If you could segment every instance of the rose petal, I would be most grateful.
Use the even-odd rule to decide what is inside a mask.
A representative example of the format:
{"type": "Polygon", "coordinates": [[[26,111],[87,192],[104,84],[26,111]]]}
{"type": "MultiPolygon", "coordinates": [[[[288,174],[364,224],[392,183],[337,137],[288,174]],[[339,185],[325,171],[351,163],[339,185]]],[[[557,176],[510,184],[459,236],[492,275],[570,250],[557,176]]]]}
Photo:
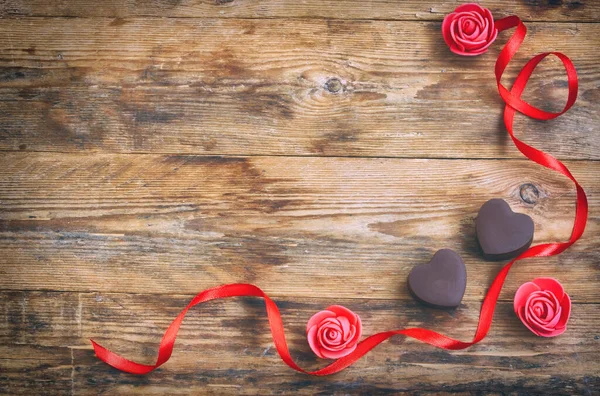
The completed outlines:
{"type": "Polygon", "coordinates": [[[534,292],[540,290],[539,286],[531,282],[527,282],[521,285],[515,294],[514,299],[514,311],[517,312],[519,311],[521,307],[524,307],[527,300],[530,295],[534,292]]]}
{"type": "Polygon", "coordinates": [[[485,41],[487,42],[488,31],[488,27],[487,26],[480,30],[479,34],[476,36],[471,38],[472,41],[485,41]]]}
{"type": "MultiPolygon", "coordinates": [[[[543,313],[543,317],[541,317],[539,318],[545,320],[543,321],[548,321],[553,319],[554,318],[557,311],[556,312],[555,308],[549,305],[547,305],[543,308],[545,308],[545,312],[543,313]]],[[[560,307],[557,309],[560,310],[560,307]]]]}
{"type": "Polygon", "coordinates": [[[552,294],[548,295],[547,292],[541,291],[534,291],[528,298],[525,304],[525,306],[530,314],[536,317],[538,316],[534,309],[536,306],[541,307],[547,306],[545,309],[550,306],[555,305],[553,306],[558,306],[558,302],[552,298],[552,294]]]}
{"type": "MultiPolygon", "coordinates": [[[[542,309],[542,312],[550,310],[554,311],[554,307],[558,307],[558,301],[555,301],[555,299],[551,299],[546,296],[537,294],[532,294],[529,298],[528,303],[527,301],[527,306],[532,309],[538,307],[542,309]]],[[[536,293],[542,293],[541,291],[536,293]]],[[[535,315],[538,316],[540,315],[535,315]]]]}
{"type": "Polygon", "coordinates": [[[354,318],[356,315],[352,311],[345,307],[338,305],[334,305],[327,308],[327,310],[328,310],[335,313],[337,317],[341,316],[345,317],[349,319],[354,318]]]}
{"type": "Polygon", "coordinates": [[[559,335],[565,332],[566,328],[567,327],[562,327],[564,328],[557,328],[552,331],[551,331],[544,333],[540,333],[539,335],[543,337],[554,337],[559,335]]]}
{"type": "Polygon", "coordinates": [[[564,295],[564,289],[560,283],[556,279],[550,278],[538,278],[533,280],[533,284],[534,283],[539,286],[541,290],[546,290],[552,292],[556,297],[558,301],[561,301],[564,295]]]}
{"type": "Polygon", "coordinates": [[[483,49],[483,50],[487,50],[488,47],[494,42],[497,37],[498,33],[498,31],[495,27],[492,29],[490,29],[492,32],[491,36],[488,39],[488,41],[486,45],[483,49]]]}
{"type": "Polygon", "coordinates": [[[338,316],[334,317],[330,317],[323,320],[321,322],[319,325],[320,327],[322,326],[333,325],[337,327],[337,328],[341,328],[341,325],[337,317],[338,316]]]}
{"type": "Polygon", "coordinates": [[[472,34],[475,30],[480,29],[482,26],[479,19],[475,16],[468,15],[470,16],[464,16],[456,19],[460,22],[456,23],[461,33],[461,37],[472,34]]]}
{"type": "Polygon", "coordinates": [[[478,42],[476,41],[471,41],[463,39],[457,36],[456,41],[457,39],[457,44],[462,44],[467,51],[480,48],[486,44],[487,43],[483,40],[478,42]]]}
{"type": "Polygon", "coordinates": [[[324,350],[334,351],[338,351],[346,348],[347,343],[343,342],[339,343],[332,342],[328,342],[327,337],[323,335],[323,334],[320,330],[317,334],[317,339],[318,345],[323,353],[324,350]]]}
{"type": "Polygon", "coordinates": [[[336,342],[336,339],[340,340],[341,338],[342,333],[339,331],[331,329],[326,329],[321,332],[323,338],[326,343],[333,345],[339,345],[339,342],[336,342]]]}
{"type": "Polygon", "coordinates": [[[538,303],[538,302],[546,306],[546,309],[551,309],[555,312],[560,306],[560,304],[556,297],[552,292],[548,291],[540,291],[534,293],[534,296],[531,301],[532,304],[538,303]]]}
{"type": "Polygon", "coordinates": [[[322,333],[327,331],[327,329],[323,327],[319,327],[317,332],[316,339],[318,345],[322,347],[327,346],[327,344],[325,338],[322,333]]]}
{"type": "Polygon", "coordinates": [[[533,328],[529,323],[524,314],[524,312],[519,311],[517,314],[519,318],[526,327],[532,332],[537,335],[541,335],[540,334],[539,330],[533,328]]]}
{"type": "Polygon", "coordinates": [[[474,53],[471,55],[478,55],[483,53],[486,52],[490,45],[494,42],[497,37],[498,32],[499,31],[495,30],[493,35],[491,39],[483,46],[476,51],[470,51],[474,53]]]}
{"type": "Polygon", "coordinates": [[[552,319],[548,321],[547,326],[548,328],[552,328],[552,329],[556,328],[557,325],[561,318],[562,313],[562,309],[560,306],[556,312],[555,312],[553,317],[550,318],[552,319]]]}
{"type": "Polygon", "coordinates": [[[463,45],[457,41],[456,31],[456,27],[457,21],[455,20],[451,22],[451,26],[450,33],[453,43],[459,50],[464,51],[465,49],[463,45]]]}
{"type": "Polygon", "coordinates": [[[488,30],[490,26],[490,24],[489,20],[482,16],[482,29],[488,30]]]}
{"type": "Polygon", "coordinates": [[[327,333],[333,331],[341,332],[341,328],[337,325],[335,324],[326,324],[328,325],[319,326],[319,334],[322,334],[324,338],[327,338],[327,333]]]}
{"type": "Polygon", "coordinates": [[[362,322],[359,316],[357,314],[356,318],[357,320],[354,327],[355,327],[355,331],[356,331],[354,335],[351,339],[352,342],[356,343],[360,340],[362,333],[362,322]]]}
{"type": "Polygon", "coordinates": [[[355,342],[356,326],[352,325],[349,330],[349,331],[345,336],[345,342],[349,345],[350,345],[355,342]]]}
{"type": "Polygon", "coordinates": [[[307,338],[309,345],[311,349],[318,357],[323,358],[325,358],[324,357],[320,351],[320,348],[318,347],[317,336],[317,331],[318,329],[316,325],[313,325],[307,332],[307,338]]]}
{"type": "Polygon", "coordinates": [[[534,322],[529,322],[531,328],[535,330],[534,332],[539,335],[553,331],[553,329],[544,327],[538,323],[534,322]]]}
{"type": "Polygon", "coordinates": [[[347,336],[350,330],[350,326],[351,326],[350,322],[347,317],[342,316],[338,316],[337,318],[342,328],[342,332],[344,336],[344,341],[348,340],[347,339],[347,336]]]}
{"type": "Polygon", "coordinates": [[[460,18],[462,19],[458,19],[458,21],[455,25],[456,29],[456,33],[458,36],[459,37],[463,37],[464,35],[463,27],[464,23],[464,19],[460,18]]]}
{"type": "Polygon", "coordinates": [[[539,334],[551,332],[555,330],[555,327],[547,324],[540,323],[540,322],[536,320],[526,322],[530,325],[530,327],[536,330],[536,333],[541,333],[539,334]]]}
{"type": "Polygon", "coordinates": [[[336,331],[341,333],[343,331],[342,326],[342,321],[347,319],[344,317],[339,317],[335,318],[327,318],[321,323],[317,335],[317,341],[323,350],[338,351],[347,347],[352,346],[353,343],[356,343],[356,340],[353,340],[356,330],[356,326],[347,324],[349,325],[349,336],[344,335],[344,338],[341,337],[335,341],[330,339],[327,335],[329,331],[336,331]]]}
{"type": "Polygon", "coordinates": [[[333,351],[323,350],[321,351],[323,356],[324,357],[330,359],[338,359],[347,355],[353,352],[356,348],[356,346],[346,348],[342,350],[338,351],[333,351]]]}
{"type": "Polygon", "coordinates": [[[326,338],[326,333],[330,331],[334,331],[341,332],[341,327],[338,320],[334,318],[328,318],[324,320],[324,321],[317,325],[318,329],[318,335],[325,340],[327,337],[326,338]]]}
{"type": "Polygon", "coordinates": [[[486,31],[482,32],[482,30],[480,27],[476,27],[474,30],[471,35],[466,36],[466,38],[472,40],[476,40],[483,35],[487,35],[487,33],[486,31]]]}
{"type": "Polygon", "coordinates": [[[321,344],[321,352],[323,353],[327,351],[331,352],[335,352],[340,351],[346,349],[346,345],[345,344],[335,345],[335,346],[323,344],[322,346],[321,344]]]}
{"type": "Polygon", "coordinates": [[[534,320],[538,317],[538,313],[536,312],[535,307],[531,305],[527,305],[526,307],[527,319],[530,320],[534,320]]]}
{"type": "Polygon", "coordinates": [[[540,317],[540,314],[543,314],[543,308],[544,307],[541,307],[542,304],[537,305],[539,306],[531,305],[527,307],[527,311],[531,319],[540,321],[541,324],[544,324],[544,320],[540,317]],[[541,313],[538,313],[538,309],[537,311],[536,308],[541,309],[542,311],[541,313]]]}
{"type": "MultiPolygon", "coordinates": [[[[477,55],[486,52],[488,48],[493,42],[496,39],[498,31],[496,30],[493,35],[491,40],[490,41],[482,40],[482,42],[479,42],[477,50],[473,49],[472,49],[468,51],[472,53],[471,55],[477,55]]],[[[456,42],[457,46],[459,46],[463,44],[456,42]]]]}
{"type": "Polygon", "coordinates": [[[533,315],[533,316],[530,315],[528,319],[528,323],[530,323],[532,327],[536,328],[540,330],[552,330],[554,326],[550,326],[544,321],[540,320],[537,316],[533,315]]]}
{"type": "Polygon", "coordinates": [[[338,344],[342,342],[343,338],[342,339],[343,334],[341,332],[337,331],[334,335],[333,338],[330,338],[331,343],[333,343],[338,344]]]}
{"type": "Polygon", "coordinates": [[[313,315],[309,320],[307,324],[307,332],[313,326],[318,324],[323,320],[330,317],[336,317],[335,313],[328,310],[323,310],[313,315]]]}
{"type": "Polygon", "coordinates": [[[533,323],[535,320],[535,315],[532,315],[529,308],[527,306],[523,308],[523,311],[525,322],[529,323],[533,323]]]}
{"type": "Polygon", "coordinates": [[[556,325],[557,328],[565,327],[570,317],[571,307],[571,301],[569,296],[565,293],[562,300],[560,304],[561,306],[561,317],[560,319],[556,325]]]}
{"type": "Polygon", "coordinates": [[[482,14],[483,13],[473,13],[473,15],[479,25],[479,26],[483,27],[485,24],[485,19],[482,14]]]}
{"type": "Polygon", "coordinates": [[[497,29],[495,29],[495,22],[492,15],[490,10],[488,9],[484,9],[484,17],[488,23],[489,29],[490,27],[490,32],[495,31],[497,31],[497,29]]]}
{"type": "Polygon", "coordinates": [[[527,301],[525,304],[524,314],[526,323],[527,323],[533,328],[541,332],[547,331],[551,331],[552,329],[548,327],[546,321],[540,319],[534,310],[534,306],[536,301],[543,305],[548,304],[550,300],[547,297],[542,291],[535,291],[529,296],[527,301]]]}
{"type": "Polygon", "coordinates": [[[458,46],[453,46],[449,49],[454,53],[464,56],[476,56],[484,52],[486,51],[479,52],[475,51],[467,52],[458,48],[458,46]]]}
{"type": "Polygon", "coordinates": [[[464,36],[472,36],[474,32],[478,30],[479,26],[475,22],[470,19],[466,19],[460,24],[460,29],[464,36]]]}

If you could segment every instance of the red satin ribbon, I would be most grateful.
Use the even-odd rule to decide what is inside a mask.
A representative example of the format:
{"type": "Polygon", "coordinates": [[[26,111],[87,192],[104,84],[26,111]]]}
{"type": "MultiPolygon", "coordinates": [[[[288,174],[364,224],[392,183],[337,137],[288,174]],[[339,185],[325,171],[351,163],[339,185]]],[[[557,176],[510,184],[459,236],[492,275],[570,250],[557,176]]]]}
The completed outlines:
{"type": "Polygon", "coordinates": [[[303,370],[292,359],[286,342],[281,315],[275,303],[259,288],[250,284],[232,284],[215,287],[199,293],[175,319],[168,328],[161,341],[157,360],[154,365],[143,365],[124,358],[112,352],[92,341],[95,352],[99,359],[120,370],[135,374],[146,374],[165,363],[171,356],[178,331],[188,310],[196,305],[215,299],[242,296],[260,297],[264,299],[271,332],[275,346],[282,360],[293,369],[310,375],[323,376],[336,373],[351,365],[382,342],[395,335],[408,336],[442,349],[455,350],[464,349],[483,340],[490,329],[496,304],[504,282],[512,265],[519,260],[526,258],[558,255],[581,237],[586,224],[588,213],[587,199],[584,191],[565,165],[550,155],[525,144],[513,135],[513,120],[517,111],[530,117],[541,120],[548,120],[559,116],[568,110],[576,100],[578,88],[577,74],[574,66],[568,57],[558,52],[543,53],[532,58],[522,69],[510,91],[501,84],[501,77],[505,69],[525,38],[526,27],[517,16],[511,16],[495,21],[499,32],[516,26],[516,30],[501,52],[495,66],[495,72],[499,93],[506,104],[504,112],[504,121],[509,134],[517,148],[530,160],[565,175],[575,183],[577,194],[576,215],[570,239],[566,242],[541,244],[531,247],[518,257],[505,265],[493,281],[483,301],[478,325],[473,340],[469,342],[463,342],[425,328],[410,328],[377,333],[363,340],[352,353],[335,361],[324,368],[311,372],[303,370]],[[567,102],[563,110],[558,113],[547,112],[531,105],[520,98],[530,77],[538,63],[548,55],[555,55],[562,61],[567,72],[569,92],[567,102]]]}

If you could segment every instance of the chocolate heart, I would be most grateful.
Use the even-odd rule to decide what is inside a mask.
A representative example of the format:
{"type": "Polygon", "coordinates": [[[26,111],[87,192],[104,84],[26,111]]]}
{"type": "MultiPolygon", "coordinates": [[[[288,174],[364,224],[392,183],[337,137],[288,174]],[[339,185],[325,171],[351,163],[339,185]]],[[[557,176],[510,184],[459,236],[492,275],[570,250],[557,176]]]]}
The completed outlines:
{"type": "Polygon", "coordinates": [[[460,304],[466,288],[466,277],[467,277],[465,264],[459,255],[450,249],[441,249],[436,252],[429,263],[418,265],[412,269],[408,277],[408,283],[409,289],[416,299],[428,305],[438,308],[455,308],[460,304]]]}
{"type": "Polygon", "coordinates": [[[481,208],[476,220],[476,228],[477,238],[485,259],[492,261],[498,261],[516,257],[528,249],[532,242],[534,231],[534,221],[527,215],[513,212],[508,204],[503,199],[493,199],[486,202],[481,208]]]}

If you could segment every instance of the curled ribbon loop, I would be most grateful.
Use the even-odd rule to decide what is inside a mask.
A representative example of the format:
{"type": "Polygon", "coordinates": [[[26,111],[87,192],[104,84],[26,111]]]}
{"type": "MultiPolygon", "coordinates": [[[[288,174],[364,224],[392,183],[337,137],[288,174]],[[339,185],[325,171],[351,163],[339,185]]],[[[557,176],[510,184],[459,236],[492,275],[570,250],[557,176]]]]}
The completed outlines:
{"type": "Polygon", "coordinates": [[[188,310],[196,305],[216,299],[243,296],[260,297],[264,299],[272,337],[277,351],[283,361],[294,370],[310,375],[323,376],[334,374],[350,366],[382,342],[395,335],[404,335],[442,349],[455,350],[465,349],[483,340],[490,329],[496,304],[505,280],[513,264],[521,259],[556,255],[564,251],[579,239],[584,231],[588,215],[588,206],[585,192],[564,164],[552,156],[528,145],[516,138],[513,131],[514,116],[517,111],[527,116],[540,120],[549,120],[557,117],[569,110],[575,102],[578,90],[578,83],[576,70],[570,59],[562,53],[550,52],[540,54],[531,59],[521,70],[510,91],[501,84],[501,78],[508,64],[517,51],[525,37],[527,29],[517,16],[509,16],[495,22],[497,29],[501,31],[516,27],[514,33],[500,53],[495,66],[495,72],[499,93],[506,104],[504,112],[504,121],[509,134],[519,151],[532,161],[563,174],[574,182],[577,191],[575,219],[570,239],[566,242],[541,244],[533,246],[503,267],[493,281],[483,301],[478,324],[473,340],[468,342],[457,340],[426,328],[411,328],[381,332],[370,336],[359,343],[353,352],[316,371],[305,371],[294,362],[290,354],[285,337],[281,315],[275,303],[258,287],[250,284],[228,284],[205,290],[197,295],[169,326],[160,343],[157,361],[154,365],[144,365],[126,359],[92,341],[95,352],[99,359],[120,370],[135,374],[147,374],[165,363],[171,356],[178,331],[188,310]],[[569,95],[564,109],[558,113],[548,112],[533,106],[521,99],[521,95],[529,79],[539,62],[549,55],[557,56],[562,62],[567,74],[569,95]]]}

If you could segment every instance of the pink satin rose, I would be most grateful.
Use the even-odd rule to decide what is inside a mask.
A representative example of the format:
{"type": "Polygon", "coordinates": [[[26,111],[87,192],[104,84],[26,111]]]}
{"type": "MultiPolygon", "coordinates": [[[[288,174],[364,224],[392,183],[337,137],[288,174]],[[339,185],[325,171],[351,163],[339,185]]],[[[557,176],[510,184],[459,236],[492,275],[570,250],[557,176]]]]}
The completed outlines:
{"type": "Polygon", "coordinates": [[[553,337],[562,334],[566,329],[566,325],[570,316],[571,306],[571,302],[569,296],[565,293],[561,284],[556,280],[552,278],[538,278],[530,282],[524,283],[517,291],[514,298],[514,310],[525,326],[538,336],[547,337],[553,337]]]}
{"type": "Polygon", "coordinates": [[[359,316],[343,306],[333,305],[324,310],[317,313],[308,321],[307,328],[307,337],[309,345],[315,354],[320,358],[337,359],[347,355],[354,351],[362,333],[362,324],[359,316]]]}
{"type": "Polygon", "coordinates": [[[452,13],[445,17],[442,24],[442,32],[444,40],[449,47],[451,51],[457,54],[467,56],[474,56],[479,55],[487,51],[488,47],[495,41],[498,33],[490,10],[473,3],[468,3],[460,6],[452,13]]]}

